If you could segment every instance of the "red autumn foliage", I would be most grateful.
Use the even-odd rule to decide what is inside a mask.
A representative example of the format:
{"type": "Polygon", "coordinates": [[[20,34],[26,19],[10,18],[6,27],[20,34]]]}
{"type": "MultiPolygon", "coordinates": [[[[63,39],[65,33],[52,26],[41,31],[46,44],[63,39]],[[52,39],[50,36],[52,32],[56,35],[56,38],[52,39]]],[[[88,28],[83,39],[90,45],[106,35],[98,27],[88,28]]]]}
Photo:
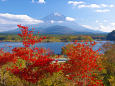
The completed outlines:
{"type": "Polygon", "coordinates": [[[12,49],[12,51],[15,55],[15,59],[21,59],[26,61],[26,67],[22,68],[17,67],[19,66],[13,66],[15,67],[11,69],[10,67],[9,70],[15,75],[21,79],[24,80],[34,83],[35,83],[45,77],[46,74],[50,74],[51,75],[55,72],[57,72],[61,70],[61,68],[57,63],[53,63],[51,62],[55,59],[49,58],[50,56],[49,51],[45,50],[47,49],[39,48],[35,47],[35,48],[30,47],[30,46],[35,44],[36,43],[40,42],[47,37],[39,38],[38,40],[36,36],[35,35],[34,37],[32,32],[34,31],[28,31],[28,27],[23,26],[19,25],[18,24],[19,29],[20,27],[22,32],[21,34],[17,34],[22,38],[23,45],[26,47],[19,47],[12,49]]]}
{"type": "Polygon", "coordinates": [[[83,41],[80,43],[76,41],[76,43],[75,41],[72,48],[71,46],[71,48],[67,50],[67,56],[69,60],[69,61],[64,64],[64,66],[63,71],[66,77],[71,80],[75,82],[77,82],[75,83],[79,86],[103,86],[102,81],[100,80],[98,80],[96,73],[97,71],[101,71],[102,67],[101,69],[99,62],[101,58],[101,56],[98,51],[94,51],[93,48],[93,46],[97,43],[93,42],[89,42],[91,43],[86,42],[84,43],[83,41]]]}
{"type": "Polygon", "coordinates": [[[21,68],[21,69],[18,67],[14,67],[13,69],[9,69],[12,73],[21,79],[24,80],[34,83],[35,83],[45,77],[45,75],[49,73],[51,76],[53,73],[54,72],[58,72],[59,70],[59,66],[56,64],[51,64],[52,60],[53,59],[47,59],[49,58],[43,59],[39,58],[41,59],[34,60],[34,62],[32,64],[28,65],[24,68],[21,68]]]}
{"type": "MultiPolygon", "coordinates": [[[[17,25],[21,30],[21,34],[17,34],[22,38],[23,45],[26,47],[31,47],[29,46],[36,44],[34,43],[39,43],[40,42],[47,37],[38,38],[37,36],[33,36],[33,31],[29,31],[28,28],[29,27],[18,25],[17,25]]],[[[32,30],[33,30],[33,29],[32,28],[32,30]]]]}
{"type": "Polygon", "coordinates": [[[0,67],[5,64],[9,62],[11,62],[15,59],[14,58],[15,55],[8,52],[4,52],[3,49],[0,49],[0,67]]]}

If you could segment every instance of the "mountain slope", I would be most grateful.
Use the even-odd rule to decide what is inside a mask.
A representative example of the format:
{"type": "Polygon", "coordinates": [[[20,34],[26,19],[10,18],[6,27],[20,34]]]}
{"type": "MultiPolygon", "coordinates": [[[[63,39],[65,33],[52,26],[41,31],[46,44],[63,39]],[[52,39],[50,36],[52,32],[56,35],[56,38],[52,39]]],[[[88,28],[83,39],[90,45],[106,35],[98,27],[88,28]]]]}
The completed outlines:
{"type": "Polygon", "coordinates": [[[75,34],[75,31],[70,28],[63,26],[56,25],[54,26],[53,26],[46,28],[42,31],[40,31],[40,33],[45,34],[75,34]]]}

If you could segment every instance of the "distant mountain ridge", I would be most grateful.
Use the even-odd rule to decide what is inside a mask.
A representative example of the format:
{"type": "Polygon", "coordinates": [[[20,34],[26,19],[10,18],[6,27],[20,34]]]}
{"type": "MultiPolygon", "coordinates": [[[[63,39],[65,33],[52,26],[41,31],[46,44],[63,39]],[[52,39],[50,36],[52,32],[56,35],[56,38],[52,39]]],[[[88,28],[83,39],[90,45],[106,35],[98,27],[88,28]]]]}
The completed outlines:
{"type": "MultiPolygon", "coordinates": [[[[42,34],[70,34],[85,33],[96,33],[94,34],[99,33],[104,33],[100,31],[96,31],[85,27],[80,25],[73,21],[69,21],[66,19],[67,17],[61,14],[57,13],[53,13],[41,19],[45,22],[44,23],[38,24],[26,25],[31,28],[33,28],[31,27],[35,28],[35,32],[40,32],[42,34]]],[[[19,33],[21,31],[19,29],[16,29],[11,31],[6,31],[2,33],[11,33],[11,34],[15,33],[19,33]]]]}

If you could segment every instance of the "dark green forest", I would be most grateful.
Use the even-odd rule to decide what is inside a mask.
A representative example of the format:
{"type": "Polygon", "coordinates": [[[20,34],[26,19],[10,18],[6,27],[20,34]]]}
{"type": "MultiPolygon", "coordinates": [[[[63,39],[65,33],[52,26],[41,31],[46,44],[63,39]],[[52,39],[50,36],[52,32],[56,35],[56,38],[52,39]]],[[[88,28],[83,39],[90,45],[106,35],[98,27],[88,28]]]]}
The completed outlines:
{"type": "MultiPolygon", "coordinates": [[[[77,40],[91,40],[89,41],[96,40],[106,40],[106,34],[92,35],[57,35],[51,34],[49,35],[40,35],[40,37],[45,36],[46,36],[46,40],[45,38],[44,42],[67,42],[77,40]]],[[[14,34],[0,34],[0,41],[7,41],[16,42],[20,42],[21,40],[19,36],[14,34]]]]}

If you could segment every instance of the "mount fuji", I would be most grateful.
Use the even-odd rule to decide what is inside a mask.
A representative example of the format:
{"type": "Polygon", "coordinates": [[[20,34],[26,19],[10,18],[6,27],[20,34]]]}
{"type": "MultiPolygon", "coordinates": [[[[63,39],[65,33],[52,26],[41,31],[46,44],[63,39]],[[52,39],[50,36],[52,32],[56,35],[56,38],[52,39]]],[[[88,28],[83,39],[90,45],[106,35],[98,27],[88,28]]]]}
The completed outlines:
{"type": "MultiPolygon", "coordinates": [[[[41,19],[43,22],[43,23],[36,24],[26,25],[27,26],[30,28],[32,28],[32,27],[36,29],[33,31],[38,32],[40,32],[40,34],[78,34],[78,33],[82,34],[86,33],[85,34],[89,33],[87,34],[92,33],[90,34],[100,33],[104,33],[100,31],[96,31],[85,27],[76,23],[73,18],[67,17],[59,13],[53,13],[41,19]]],[[[19,33],[20,31],[19,29],[16,29],[11,31],[6,31],[2,33],[12,33],[10,34],[15,33],[19,33]]]]}

